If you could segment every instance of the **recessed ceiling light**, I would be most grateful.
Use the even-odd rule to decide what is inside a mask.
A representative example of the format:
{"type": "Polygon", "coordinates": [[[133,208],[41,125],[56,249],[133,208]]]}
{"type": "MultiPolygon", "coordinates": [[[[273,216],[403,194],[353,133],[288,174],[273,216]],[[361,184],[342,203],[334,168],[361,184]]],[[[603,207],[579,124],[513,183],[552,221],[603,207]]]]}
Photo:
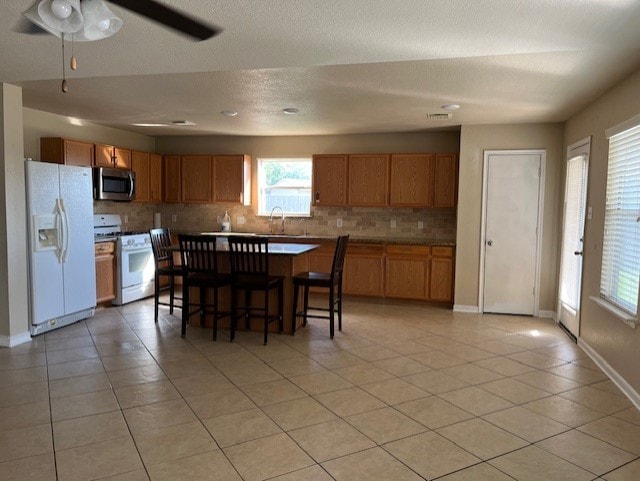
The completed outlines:
{"type": "Polygon", "coordinates": [[[443,105],[441,108],[448,111],[454,111],[459,109],[460,107],[460,105],[456,104],[445,104],[447,105],[443,105]]]}
{"type": "Polygon", "coordinates": [[[239,114],[238,113],[238,112],[234,110],[229,109],[225,109],[220,112],[221,114],[229,117],[233,117],[239,114]]]}
{"type": "Polygon", "coordinates": [[[171,122],[173,125],[182,126],[193,126],[198,125],[193,122],[188,120],[175,120],[171,122]]]}
{"type": "Polygon", "coordinates": [[[162,127],[167,126],[167,124],[155,123],[134,123],[133,126],[148,127],[162,127]]]}
{"type": "Polygon", "coordinates": [[[284,110],[283,108],[283,113],[287,114],[288,115],[294,115],[299,113],[299,109],[295,108],[285,108],[284,110]]]}

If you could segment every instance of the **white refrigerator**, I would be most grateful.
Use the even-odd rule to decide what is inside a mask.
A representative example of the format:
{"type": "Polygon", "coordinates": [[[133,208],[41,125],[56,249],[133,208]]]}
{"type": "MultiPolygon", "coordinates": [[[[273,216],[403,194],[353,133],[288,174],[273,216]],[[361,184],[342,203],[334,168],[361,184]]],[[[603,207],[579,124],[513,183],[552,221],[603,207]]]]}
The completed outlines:
{"type": "Polygon", "coordinates": [[[33,336],[79,321],[94,315],[96,303],[95,257],[94,250],[92,181],[91,168],[33,161],[26,161],[27,220],[29,237],[30,330],[33,336]]]}

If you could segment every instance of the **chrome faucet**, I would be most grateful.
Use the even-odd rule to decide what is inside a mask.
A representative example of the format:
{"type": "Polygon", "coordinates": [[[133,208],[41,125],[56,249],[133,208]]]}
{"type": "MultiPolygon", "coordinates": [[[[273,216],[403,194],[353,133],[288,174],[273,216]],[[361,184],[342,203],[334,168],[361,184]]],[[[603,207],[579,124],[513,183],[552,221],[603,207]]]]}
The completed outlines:
{"type": "Polygon", "coordinates": [[[281,223],[280,234],[284,234],[285,232],[285,221],[284,210],[279,206],[274,206],[270,213],[269,222],[270,230],[272,234],[274,233],[272,227],[272,223],[275,209],[279,209],[281,213],[281,223]]]}
{"type": "Polygon", "coordinates": [[[302,218],[298,221],[298,225],[301,226],[302,226],[304,222],[303,236],[308,236],[308,229],[307,220],[306,218],[302,218]]]}

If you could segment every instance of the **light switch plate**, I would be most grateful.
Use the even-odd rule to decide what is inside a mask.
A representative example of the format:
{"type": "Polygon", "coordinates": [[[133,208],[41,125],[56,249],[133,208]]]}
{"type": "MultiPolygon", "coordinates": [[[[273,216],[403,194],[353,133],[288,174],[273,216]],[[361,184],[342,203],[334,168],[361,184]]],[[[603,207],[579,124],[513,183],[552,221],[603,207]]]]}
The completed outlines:
{"type": "Polygon", "coordinates": [[[177,222],[177,214],[172,214],[171,218],[172,222],[177,222]]]}
{"type": "Polygon", "coordinates": [[[587,219],[590,220],[592,219],[592,208],[590,205],[588,208],[587,215],[587,219]]]}
{"type": "Polygon", "coordinates": [[[396,220],[394,219],[395,220],[391,220],[391,229],[395,229],[397,226],[396,220]]]}
{"type": "Polygon", "coordinates": [[[342,219],[337,219],[336,223],[337,227],[342,227],[343,225],[342,219]]]}
{"type": "Polygon", "coordinates": [[[124,215],[124,222],[126,225],[129,221],[129,219],[128,215],[124,215]]]}
{"type": "Polygon", "coordinates": [[[423,221],[418,221],[418,229],[420,229],[420,230],[424,228],[424,225],[423,221]]]}

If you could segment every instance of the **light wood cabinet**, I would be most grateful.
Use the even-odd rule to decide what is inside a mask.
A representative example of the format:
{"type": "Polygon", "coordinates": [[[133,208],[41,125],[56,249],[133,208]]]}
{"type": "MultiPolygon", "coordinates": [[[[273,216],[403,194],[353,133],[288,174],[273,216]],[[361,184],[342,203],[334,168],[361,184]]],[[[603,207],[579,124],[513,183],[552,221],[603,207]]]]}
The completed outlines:
{"type": "Polygon", "coordinates": [[[427,246],[412,246],[390,245],[386,247],[385,282],[385,296],[397,298],[416,299],[424,300],[428,298],[429,276],[430,261],[429,263],[430,248],[427,246]]]}
{"type": "Polygon", "coordinates": [[[348,156],[348,204],[355,206],[384,206],[388,205],[389,170],[389,155],[385,154],[357,154],[348,156]]]}
{"type": "Polygon", "coordinates": [[[135,173],[136,177],[136,202],[161,202],[161,180],[162,170],[161,156],[144,152],[133,151],[131,161],[132,169],[135,173]]]}
{"type": "Polygon", "coordinates": [[[347,155],[333,155],[319,154],[313,156],[313,186],[312,190],[313,194],[313,205],[320,206],[337,206],[346,205],[347,201],[347,155]]]}
{"type": "Polygon", "coordinates": [[[44,137],[40,139],[40,157],[43,162],[47,162],[70,165],[74,165],[91,167],[93,165],[94,151],[94,144],[85,142],[53,137],[44,137]]]}
{"type": "Polygon", "coordinates": [[[150,153],[132,151],[132,169],[135,174],[136,197],[135,202],[150,202],[150,153]]]}
{"type": "Polygon", "coordinates": [[[149,182],[150,188],[150,202],[157,203],[162,202],[162,156],[157,154],[150,154],[150,178],[149,182]]]}
{"type": "Polygon", "coordinates": [[[427,207],[433,204],[434,154],[392,154],[390,161],[390,198],[389,205],[395,207],[427,207]]]}
{"type": "Polygon", "coordinates": [[[109,301],[115,298],[115,271],[116,267],[115,258],[115,242],[103,242],[95,244],[95,260],[96,282],[96,302],[100,303],[109,301]]]}
{"type": "Polygon", "coordinates": [[[213,157],[213,202],[219,203],[249,205],[251,198],[251,166],[250,157],[245,155],[217,155],[213,157]]]}
{"type": "Polygon", "coordinates": [[[126,149],[103,144],[95,144],[95,153],[94,164],[95,166],[115,168],[131,169],[132,165],[131,160],[132,152],[130,149],[126,149]]]}
{"type": "Polygon", "coordinates": [[[168,155],[163,157],[163,167],[162,171],[163,185],[163,200],[167,203],[180,203],[182,199],[181,163],[181,158],[177,155],[168,155]]]}
{"type": "Polygon", "coordinates": [[[203,155],[193,155],[189,156],[181,156],[182,199],[183,203],[210,203],[212,200],[212,157],[203,155]]]}
{"type": "Polygon", "coordinates": [[[455,154],[435,154],[434,176],[433,207],[455,207],[457,202],[457,189],[458,177],[457,173],[458,167],[458,156],[455,154]]]}
{"type": "Polygon", "coordinates": [[[441,246],[433,246],[432,253],[430,270],[429,295],[430,300],[446,302],[453,302],[454,255],[454,251],[453,247],[441,246]]]}
{"type": "Polygon", "coordinates": [[[343,286],[343,293],[350,294],[369,296],[382,296],[384,292],[384,249],[382,245],[372,244],[353,244],[348,246],[345,260],[343,286]]]}

